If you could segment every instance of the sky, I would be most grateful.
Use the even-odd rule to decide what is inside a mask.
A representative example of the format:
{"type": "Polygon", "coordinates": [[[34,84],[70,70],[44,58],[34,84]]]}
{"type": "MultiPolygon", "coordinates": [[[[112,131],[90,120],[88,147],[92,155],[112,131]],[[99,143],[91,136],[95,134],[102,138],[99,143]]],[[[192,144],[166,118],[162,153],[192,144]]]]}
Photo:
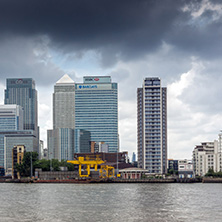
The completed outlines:
{"type": "Polygon", "coordinates": [[[218,138],[218,134],[222,128],[222,104],[221,100],[222,86],[222,2],[218,0],[108,0],[65,0],[40,0],[36,1],[24,0],[0,0],[0,103],[4,104],[4,91],[6,83],[6,78],[33,78],[36,82],[36,87],[38,91],[38,101],[40,136],[47,147],[47,129],[52,129],[52,94],[55,83],[66,73],[76,82],[82,82],[82,77],[88,75],[111,75],[113,82],[118,82],[119,104],[119,123],[120,151],[128,151],[131,158],[133,152],[137,152],[137,105],[136,96],[137,88],[142,86],[144,77],[161,77],[162,86],[167,87],[168,95],[168,158],[181,159],[191,159],[193,148],[202,142],[212,141],[218,138]]]}

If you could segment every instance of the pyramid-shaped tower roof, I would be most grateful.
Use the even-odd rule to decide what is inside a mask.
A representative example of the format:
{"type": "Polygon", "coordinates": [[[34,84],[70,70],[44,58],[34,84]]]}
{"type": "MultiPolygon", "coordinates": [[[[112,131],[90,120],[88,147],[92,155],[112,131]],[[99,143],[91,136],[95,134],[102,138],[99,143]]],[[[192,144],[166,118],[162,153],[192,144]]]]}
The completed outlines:
{"type": "Polygon", "coordinates": [[[57,81],[56,84],[74,84],[74,82],[70,77],[68,74],[65,74],[62,78],[57,81]]]}

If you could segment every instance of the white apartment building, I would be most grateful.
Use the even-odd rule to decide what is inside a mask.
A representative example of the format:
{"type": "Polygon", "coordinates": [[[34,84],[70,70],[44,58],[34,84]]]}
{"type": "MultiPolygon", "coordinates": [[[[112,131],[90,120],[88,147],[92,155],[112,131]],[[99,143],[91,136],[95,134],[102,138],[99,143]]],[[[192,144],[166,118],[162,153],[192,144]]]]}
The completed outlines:
{"type": "Polygon", "coordinates": [[[213,169],[216,172],[220,171],[221,167],[221,152],[218,152],[218,141],[216,140],[213,142],[202,142],[201,145],[196,145],[196,146],[193,151],[193,156],[194,172],[195,176],[203,176],[207,173],[209,169],[213,169]]]}
{"type": "Polygon", "coordinates": [[[156,174],[163,174],[167,172],[167,88],[161,86],[161,80],[157,77],[149,77],[144,79],[142,87],[137,89],[137,140],[138,162],[138,167],[148,170],[149,173],[156,174]]]}

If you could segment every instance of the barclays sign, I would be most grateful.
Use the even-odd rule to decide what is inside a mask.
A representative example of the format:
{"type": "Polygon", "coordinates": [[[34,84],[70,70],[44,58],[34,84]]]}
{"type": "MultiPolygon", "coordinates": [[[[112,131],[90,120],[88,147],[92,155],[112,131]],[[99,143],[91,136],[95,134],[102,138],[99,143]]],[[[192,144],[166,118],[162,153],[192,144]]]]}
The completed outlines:
{"type": "Polygon", "coordinates": [[[97,87],[97,85],[79,85],[78,88],[81,89],[96,89],[97,87]]]}

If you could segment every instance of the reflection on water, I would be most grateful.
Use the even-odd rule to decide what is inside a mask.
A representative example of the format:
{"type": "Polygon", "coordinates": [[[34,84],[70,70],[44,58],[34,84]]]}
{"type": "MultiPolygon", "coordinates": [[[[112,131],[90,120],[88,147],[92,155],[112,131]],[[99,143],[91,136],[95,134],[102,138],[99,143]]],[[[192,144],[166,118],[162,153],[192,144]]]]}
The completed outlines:
{"type": "Polygon", "coordinates": [[[151,221],[182,221],[222,221],[222,213],[221,209],[222,203],[222,184],[0,184],[0,190],[1,194],[0,201],[0,221],[151,221]]]}

